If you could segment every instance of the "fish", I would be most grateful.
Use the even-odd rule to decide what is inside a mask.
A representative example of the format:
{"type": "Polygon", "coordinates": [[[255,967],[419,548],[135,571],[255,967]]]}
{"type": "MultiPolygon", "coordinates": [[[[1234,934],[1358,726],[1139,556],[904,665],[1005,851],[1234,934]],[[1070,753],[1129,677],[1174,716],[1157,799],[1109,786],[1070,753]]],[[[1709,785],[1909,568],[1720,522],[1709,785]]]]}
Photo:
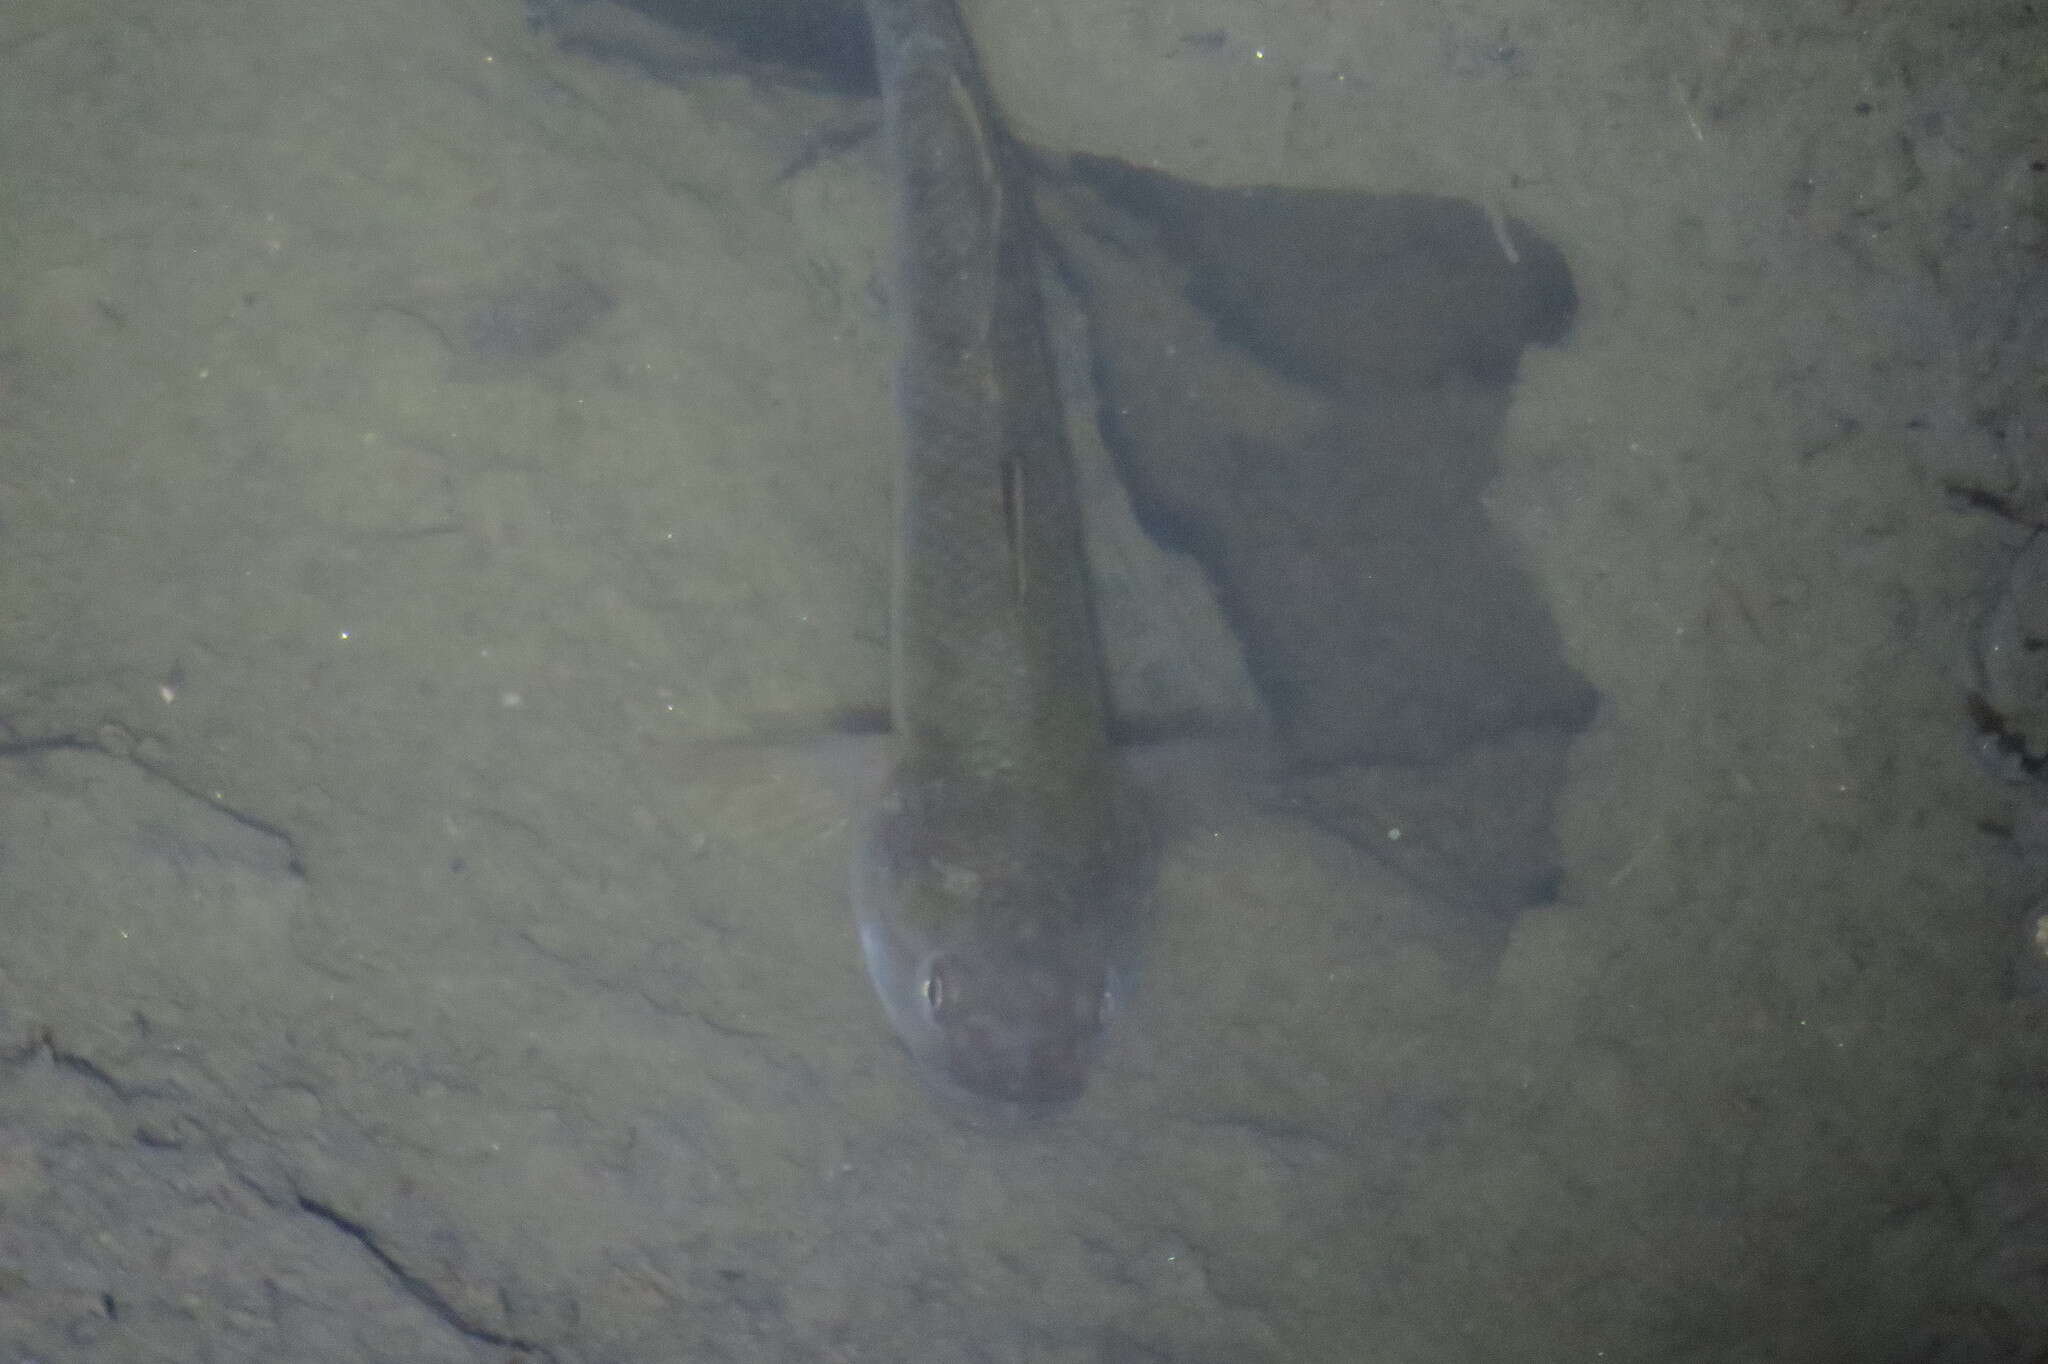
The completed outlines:
{"type": "Polygon", "coordinates": [[[850,892],[868,973],[895,1033],[927,1073],[947,1089],[1014,1105],[1058,1105],[1077,1099],[1134,977],[1152,863],[1147,819],[1113,748],[1107,680],[1094,615],[1075,476],[1066,443],[1039,282],[1039,240],[1026,164],[1000,123],[954,0],[866,0],[875,42],[894,209],[890,301],[900,343],[894,384],[901,435],[891,599],[891,722],[895,763],[858,823],[850,892]]]}

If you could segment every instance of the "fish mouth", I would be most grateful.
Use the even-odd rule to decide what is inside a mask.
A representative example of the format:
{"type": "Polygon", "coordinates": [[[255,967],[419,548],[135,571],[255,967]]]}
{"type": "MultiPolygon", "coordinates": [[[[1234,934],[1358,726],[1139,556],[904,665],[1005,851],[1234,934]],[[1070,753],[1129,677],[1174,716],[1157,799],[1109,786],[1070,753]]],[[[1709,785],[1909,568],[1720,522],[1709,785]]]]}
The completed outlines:
{"type": "Polygon", "coordinates": [[[1075,1102],[1085,1090],[1100,1033],[1081,1034],[1007,1035],[1002,1028],[970,1024],[944,1030],[944,1051],[938,1071],[950,1086],[978,1099],[1040,1110],[1059,1108],[1075,1102]]]}
{"type": "Polygon", "coordinates": [[[1038,1065],[1022,1071],[993,1071],[976,1064],[953,1065],[949,1060],[938,1065],[921,1064],[915,1069],[927,1090],[966,1117],[1028,1123],[1054,1117],[1070,1110],[1087,1090],[1088,1068],[1085,1061],[1038,1065]]]}

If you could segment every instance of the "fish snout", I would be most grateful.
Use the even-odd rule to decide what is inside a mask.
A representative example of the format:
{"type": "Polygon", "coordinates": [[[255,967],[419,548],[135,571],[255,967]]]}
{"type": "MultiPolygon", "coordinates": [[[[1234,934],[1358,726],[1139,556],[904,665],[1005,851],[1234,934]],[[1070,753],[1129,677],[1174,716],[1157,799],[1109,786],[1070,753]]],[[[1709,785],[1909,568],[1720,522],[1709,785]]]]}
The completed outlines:
{"type": "Polygon", "coordinates": [[[1107,992],[1095,972],[1063,972],[1041,967],[982,979],[972,996],[963,986],[961,970],[948,971],[938,962],[931,979],[946,982],[934,1001],[933,1017],[946,1039],[946,1071],[958,1085],[987,1097],[1022,1103],[1063,1103],[1081,1094],[1104,1027],[1107,992]]]}

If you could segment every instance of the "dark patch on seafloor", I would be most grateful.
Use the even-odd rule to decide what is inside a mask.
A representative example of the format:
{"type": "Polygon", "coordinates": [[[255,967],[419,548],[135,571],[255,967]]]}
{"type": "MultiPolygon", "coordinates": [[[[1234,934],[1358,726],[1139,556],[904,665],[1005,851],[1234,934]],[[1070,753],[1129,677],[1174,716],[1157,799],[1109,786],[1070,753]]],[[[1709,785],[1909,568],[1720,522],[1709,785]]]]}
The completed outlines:
{"type": "Polygon", "coordinates": [[[612,295],[582,271],[564,262],[545,266],[515,265],[488,279],[467,283],[440,281],[416,285],[387,305],[392,312],[424,325],[447,350],[450,361],[449,378],[461,381],[518,377],[585,334],[617,306],[612,295]]]}
{"type": "Polygon", "coordinates": [[[1569,741],[1590,719],[1598,697],[1565,660],[1559,633],[1534,583],[1482,504],[1522,347],[1559,340],[1572,320],[1575,293],[1561,253],[1517,222],[1491,223],[1479,208],[1456,199],[1314,190],[1208,188],[1098,157],[1070,161],[1074,188],[1048,177],[1039,196],[1042,218],[1088,318],[1102,428],[1146,530],[1204,565],[1280,732],[1290,806],[1459,904],[1507,911],[1551,899],[1559,876],[1552,812],[1569,741]]]}

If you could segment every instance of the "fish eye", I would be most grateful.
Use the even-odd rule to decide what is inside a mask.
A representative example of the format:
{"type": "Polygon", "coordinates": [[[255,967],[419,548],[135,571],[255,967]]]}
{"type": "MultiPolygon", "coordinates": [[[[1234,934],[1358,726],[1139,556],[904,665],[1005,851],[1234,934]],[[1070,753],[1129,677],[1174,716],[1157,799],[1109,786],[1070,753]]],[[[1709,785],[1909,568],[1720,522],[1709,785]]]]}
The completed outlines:
{"type": "Polygon", "coordinates": [[[934,1017],[938,1017],[949,1002],[950,991],[946,979],[944,958],[935,958],[927,968],[923,984],[923,994],[929,1013],[934,1017]]]}

